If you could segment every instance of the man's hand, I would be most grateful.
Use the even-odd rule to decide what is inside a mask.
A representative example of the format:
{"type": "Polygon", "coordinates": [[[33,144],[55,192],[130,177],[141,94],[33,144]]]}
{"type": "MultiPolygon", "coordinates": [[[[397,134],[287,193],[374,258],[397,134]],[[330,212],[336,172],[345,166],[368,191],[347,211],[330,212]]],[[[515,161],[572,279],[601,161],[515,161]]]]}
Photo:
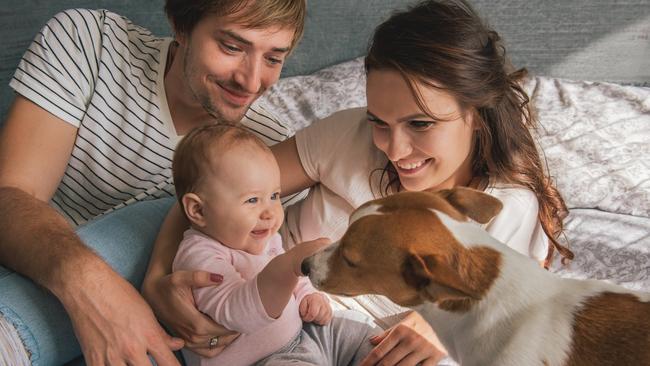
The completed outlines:
{"type": "Polygon", "coordinates": [[[320,325],[326,325],[332,320],[332,310],[328,300],[324,294],[317,292],[304,296],[299,306],[299,311],[301,318],[304,322],[313,322],[320,325]]]}
{"type": "Polygon", "coordinates": [[[159,319],[165,324],[177,335],[184,339],[186,347],[198,354],[205,357],[213,357],[217,355],[239,335],[215,323],[211,318],[197,310],[192,292],[193,288],[219,285],[223,279],[220,275],[202,271],[178,271],[155,280],[151,279],[143,285],[142,293],[151,305],[159,319]],[[219,336],[217,347],[209,348],[210,339],[219,336]]]}
{"type": "Polygon", "coordinates": [[[87,364],[91,366],[100,365],[151,365],[147,355],[151,355],[158,365],[163,366],[180,365],[171,351],[181,349],[184,341],[169,336],[158,323],[148,305],[136,290],[126,281],[106,266],[102,266],[91,273],[85,273],[81,285],[74,293],[72,297],[67,295],[62,298],[67,311],[70,315],[74,329],[81,346],[87,364]]]}

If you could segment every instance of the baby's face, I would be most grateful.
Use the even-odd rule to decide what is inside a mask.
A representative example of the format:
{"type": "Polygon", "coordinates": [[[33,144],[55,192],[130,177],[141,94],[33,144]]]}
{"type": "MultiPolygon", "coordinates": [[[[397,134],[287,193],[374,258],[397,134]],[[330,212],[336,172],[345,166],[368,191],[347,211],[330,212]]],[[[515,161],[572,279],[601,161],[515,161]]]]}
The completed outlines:
{"type": "Polygon", "coordinates": [[[221,152],[210,172],[206,172],[206,178],[202,181],[200,189],[203,202],[203,214],[207,224],[203,231],[226,246],[253,254],[260,254],[271,236],[277,232],[283,221],[284,215],[280,199],[280,174],[278,165],[272,154],[259,148],[244,143],[221,152]]]}

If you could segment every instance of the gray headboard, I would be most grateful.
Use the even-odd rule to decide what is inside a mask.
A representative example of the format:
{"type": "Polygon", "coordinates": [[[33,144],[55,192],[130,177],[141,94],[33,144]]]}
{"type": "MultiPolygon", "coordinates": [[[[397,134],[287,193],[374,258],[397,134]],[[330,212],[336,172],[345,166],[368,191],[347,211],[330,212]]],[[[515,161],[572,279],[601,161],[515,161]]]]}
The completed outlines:
{"type": "MultiPolygon", "coordinates": [[[[628,0],[624,2],[613,2],[609,0],[543,0],[539,1],[519,0],[470,0],[479,12],[504,38],[514,65],[527,68],[535,74],[575,79],[618,82],[650,86],[650,0],[628,0]]],[[[393,10],[417,2],[413,0],[308,0],[308,15],[305,36],[285,67],[283,76],[309,73],[324,67],[362,55],[367,47],[369,37],[374,27],[393,10]]],[[[168,35],[170,31],[162,10],[164,1],[112,0],[3,0],[3,9],[0,13],[0,31],[5,44],[0,51],[0,124],[4,121],[8,106],[13,97],[13,92],[7,85],[23,53],[36,33],[50,17],[60,10],[77,7],[110,9],[161,35],[168,35]]]]}

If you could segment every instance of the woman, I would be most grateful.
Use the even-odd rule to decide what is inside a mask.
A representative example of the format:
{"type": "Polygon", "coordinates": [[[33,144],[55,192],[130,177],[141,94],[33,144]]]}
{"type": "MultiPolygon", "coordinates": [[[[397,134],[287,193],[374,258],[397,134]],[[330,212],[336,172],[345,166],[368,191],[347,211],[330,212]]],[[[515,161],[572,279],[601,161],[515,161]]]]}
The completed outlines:
{"type": "MultiPolygon", "coordinates": [[[[367,74],[367,107],[339,112],[300,131],[293,138],[272,147],[282,171],[282,192],[287,195],[311,186],[308,198],[287,209],[283,234],[288,246],[322,237],[337,240],[345,231],[349,213],[368,200],[400,191],[438,190],[458,186],[467,186],[486,191],[502,201],[505,209],[485,227],[493,236],[517,250],[548,265],[555,249],[565,258],[572,258],[572,253],[557,241],[567,211],[562,199],[545,172],[530,131],[536,125],[525,93],[518,84],[526,70],[510,72],[498,34],[487,27],[465,1],[424,1],[407,11],[395,14],[377,28],[365,63],[367,74]]],[[[363,363],[370,365],[382,360],[384,364],[435,365],[444,353],[431,329],[417,314],[410,314],[372,342],[378,345],[363,363]]]]}

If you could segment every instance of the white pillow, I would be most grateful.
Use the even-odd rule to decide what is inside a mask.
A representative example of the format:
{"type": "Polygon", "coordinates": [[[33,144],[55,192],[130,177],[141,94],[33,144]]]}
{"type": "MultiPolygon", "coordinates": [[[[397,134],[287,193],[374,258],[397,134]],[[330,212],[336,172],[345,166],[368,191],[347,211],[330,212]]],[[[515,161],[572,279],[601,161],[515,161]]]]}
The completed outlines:
{"type": "Polygon", "coordinates": [[[326,117],[338,111],[367,105],[365,93],[366,81],[362,57],[326,68],[309,75],[284,78],[278,81],[259,101],[262,106],[296,131],[310,124],[316,120],[326,117]]]}

